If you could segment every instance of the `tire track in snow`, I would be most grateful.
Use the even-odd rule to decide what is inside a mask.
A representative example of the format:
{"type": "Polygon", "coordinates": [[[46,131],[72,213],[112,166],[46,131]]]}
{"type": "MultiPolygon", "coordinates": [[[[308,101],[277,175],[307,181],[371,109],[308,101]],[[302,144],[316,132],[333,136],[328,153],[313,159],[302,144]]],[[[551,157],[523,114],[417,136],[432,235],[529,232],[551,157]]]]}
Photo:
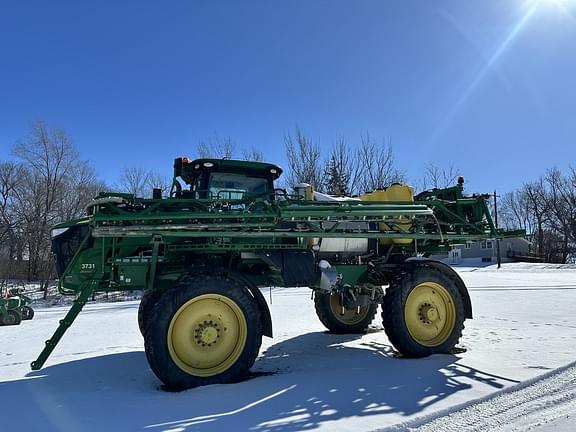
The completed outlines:
{"type": "Polygon", "coordinates": [[[432,415],[383,429],[385,431],[438,432],[458,431],[462,432],[525,431],[576,412],[576,361],[566,366],[504,390],[485,398],[451,408],[432,415]]]}

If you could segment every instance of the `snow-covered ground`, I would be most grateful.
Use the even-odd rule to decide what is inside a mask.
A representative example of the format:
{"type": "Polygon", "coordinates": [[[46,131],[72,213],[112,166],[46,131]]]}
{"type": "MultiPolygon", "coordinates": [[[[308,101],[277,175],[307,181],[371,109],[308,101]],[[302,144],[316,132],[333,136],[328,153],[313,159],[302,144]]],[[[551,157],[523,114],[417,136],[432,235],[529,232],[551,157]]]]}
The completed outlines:
{"type": "Polygon", "coordinates": [[[461,344],[467,351],[457,355],[438,355],[419,360],[396,358],[378,319],[367,335],[328,335],[316,317],[308,289],[273,289],[271,307],[274,323],[275,339],[266,338],[250,379],[240,383],[199,388],[179,393],[165,393],[148,367],[136,321],[138,302],[88,305],[65,336],[42,371],[30,372],[29,366],[66,312],[66,307],[38,308],[34,320],[12,327],[0,327],[0,394],[1,430],[86,431],[120,430],[177,431],[296,431],[317,429],[335,431],[408,430],[437,431],[466,430],[496,431],[501,430],[576,430],[576,266],[506,264],[499,271],[493,266],[481,268],[457,268],[470,289],[475,319],[467,321],[461,344]]]}

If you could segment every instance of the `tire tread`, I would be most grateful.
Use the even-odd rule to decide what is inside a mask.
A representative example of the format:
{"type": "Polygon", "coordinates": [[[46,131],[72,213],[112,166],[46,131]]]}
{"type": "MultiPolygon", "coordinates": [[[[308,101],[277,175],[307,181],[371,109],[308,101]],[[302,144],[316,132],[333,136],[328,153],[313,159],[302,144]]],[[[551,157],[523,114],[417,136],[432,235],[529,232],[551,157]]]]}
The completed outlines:
{"type": "Polygon", "coordinates": [[[194,275],[194,277],[185,277],[174,288],[164,291],[161,296],[151,309],[146,321],[144,328],[145,352],[152,371],[164,384],[166,389],[173,390],[183,390],[204,385],[236,382],[242,379],[253,365],[259,352],[262,339],[262,326],[259,309],[256,301],[247,288],[243,286],[236,280],[222,276],[194,275]],[[237,303],[244,314],[247,325],[247,338],[245,347],[237,362],[233,364],[230,368],[219,374],[207,377],[194,376],[180,369],[171,358],[168,349],[166,339],[166,333],[173,315],[184,303],[194,297],[210,293],[216,293],[230,298],[237,303]]]}
{"type": "Polygon", "coordinates": [[[436,267],[428,266],[424,263],[415,265],[412,272],[405,269],[399,272],[390,280],[390,284],[385,294],[382,306],[382,318],[385,332],[392,345],[403,355],[407,357],[423,357],[437,353],[448,353],[458,343],[464,328],[465,310],[457,286],[457,282],[453,276],[436,267]],[[448,282],[445,287],[450,290],[456,310],[455,324],[452,333],[445,342],[436,347],[428,347],[421,345],[412,339],[407,329],[404,318],[404,309],[405,301],[412,287],[416,285],[415,279],[428,278],[434,280],[443,280],[448,282]]]}

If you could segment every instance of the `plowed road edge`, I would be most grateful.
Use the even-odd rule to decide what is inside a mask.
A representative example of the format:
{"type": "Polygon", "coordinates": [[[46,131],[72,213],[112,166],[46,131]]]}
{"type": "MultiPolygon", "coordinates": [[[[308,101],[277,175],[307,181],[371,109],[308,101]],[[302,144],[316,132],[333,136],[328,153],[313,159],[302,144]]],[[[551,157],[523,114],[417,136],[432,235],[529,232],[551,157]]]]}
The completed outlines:
{"type": "MultiPolygon", "coordinates": [[[[380,430],[388,432],[408,431],[413,432],[446,432],[451,431],[466,432],[527,431],[546,423],[571,415],[576,417],[576,361],[566,366],[509,388],[483,399],[477,400],[445,410],[430,416],[417,419],[380,430]]],[[[576,430],[576,419],[575,421],[574,430],[576,430]]]]}

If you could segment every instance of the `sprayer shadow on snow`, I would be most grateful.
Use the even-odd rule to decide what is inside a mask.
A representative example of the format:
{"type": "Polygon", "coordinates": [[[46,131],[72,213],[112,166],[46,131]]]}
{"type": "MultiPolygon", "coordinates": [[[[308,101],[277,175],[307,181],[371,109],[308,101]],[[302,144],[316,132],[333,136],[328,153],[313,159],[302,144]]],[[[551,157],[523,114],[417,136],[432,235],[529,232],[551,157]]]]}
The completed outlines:
{"type": "Polygon", "coordinates": [[[497,389],[502,388],[508,379],[485,373],[456,363],[461,358],[451,355],[438,355],[423,359],[409,359],[395,358],[391,347],[385,343],[363,342],[360,335],[335,335],[324,333],[309,333],[271,345],[258,359],[253,369],[256,378],[234,384],[209,386],[178,393],[161,392],[159,384],[148,368],[144,352],[128,352],[84,359],[52,366],[27,375],[32,379],[1,383],[0,392],[14,395],[4,408],[9,410],[35,403],[44,415],[44,430],[70,430],[75,418],[83,430],[104,430],[108,428],[123,430],[145,429],[153,431],[223,430],[294,431],[315,429],[324,423],[345,418],[359,418],[390,413],[406,416],[419,412],[453,394],[471,387],[471,381],[482,382],[497,389]],[[354,340],[356,346],[346,346],[354,340]],[[54,408],[59,415],[52,415],[54,408]]]}

